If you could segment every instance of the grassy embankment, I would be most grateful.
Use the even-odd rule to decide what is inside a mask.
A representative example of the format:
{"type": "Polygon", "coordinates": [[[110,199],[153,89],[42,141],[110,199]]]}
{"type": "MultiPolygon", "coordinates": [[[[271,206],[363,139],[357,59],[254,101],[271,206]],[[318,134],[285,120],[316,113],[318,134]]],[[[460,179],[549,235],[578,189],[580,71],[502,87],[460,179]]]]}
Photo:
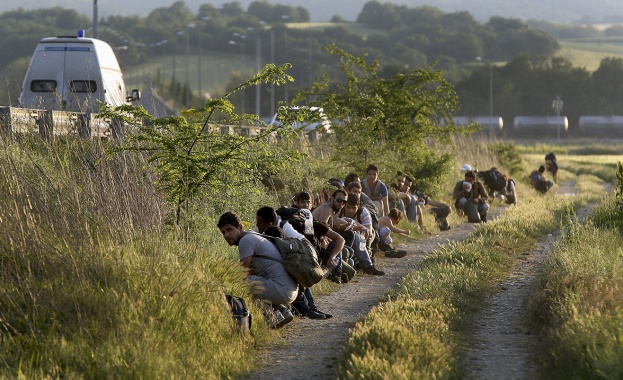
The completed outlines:
{"type": "MultiPolygon", "coordinates": [[[[492,290],[491,285],[499,282],[508,276],[517,257],[528,254],[539,237],[559,227],[568,210],[596,201],[603,196],[603,179],[585,174],[578,175],[573,171],[574,165],[567,165],[567,157],[560,155],[561,169],[559,176],[561,181],[577,180],[576,189],[582,193],[572,198],[551,193],[541,196],[522,186],[520,205],[507,210],[500,218],[479,228],[464,241],[442,247],[421,262],[420,268],[404,278],[397,288],[389,293],[387,301],[377,307],[353,329],[348,343],[339,361],[338,378],[370,378],[371,374],[383,373],[385,378],[403,378],[406,373],[413,378],[449,378],[461,375],[455,356],[466,342],[467,334],[464,330],[466,323],[478,308],[484,296],[492,290]]],[[[537,164],[529,158],[529,165],[537,164]]]]}
{"type": "Polygon", "coordinates": [[[623,169],[619,161],[617,195],[613,194],[595,209],[591,219],[583,225],[570,221],[566,227],[566,236],[553,250],[545,263],[543,272],[531,297],[531,314],[535,322],[541,327],[544,344],[541,356],[550,378],[575,379],[621,378],[623,374],[623,314],[622,309],[623,263],[623,197],[623,169]]]}
{"type": "MultiPolygon", "coordinates": [[[[187,242],[178,238],[166,224],[167,208],[149,176],[140,167],[145,163],[124,155],[107,157],[98,142],[62,141],[49,146],[36,139],[12,143],[3,138],[0,153],[0,325],[0,378],[49,378],[229,378],[252,369],[255,364],[256,347],[271,337],[265,325],[257,317],[252,336],[237,333],[222,294],[226,292],[248,297],[241,270],[232,250],[226,248],[211,219],[187,242]]],[[[254,315],[261,315],[253,305],[254,315]]]]}

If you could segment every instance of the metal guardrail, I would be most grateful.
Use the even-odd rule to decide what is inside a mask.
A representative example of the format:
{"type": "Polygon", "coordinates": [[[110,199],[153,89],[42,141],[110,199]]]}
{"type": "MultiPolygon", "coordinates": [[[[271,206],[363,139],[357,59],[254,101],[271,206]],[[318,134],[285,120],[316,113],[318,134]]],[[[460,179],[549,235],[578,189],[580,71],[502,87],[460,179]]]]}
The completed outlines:
{"type": "Polygon", "coordinates": [[[22,108],[16,107],[0,107],[0,127],[3,133],[8,134],[16,133],[23,134],[32,134],[37,133],[47,139],[57,136],[69,136],[73,135],[84,138],[114,138],[119,136],[121,132],[121,123],[117,120],[97,118],[95,113],[82,113],[22,108]]]}

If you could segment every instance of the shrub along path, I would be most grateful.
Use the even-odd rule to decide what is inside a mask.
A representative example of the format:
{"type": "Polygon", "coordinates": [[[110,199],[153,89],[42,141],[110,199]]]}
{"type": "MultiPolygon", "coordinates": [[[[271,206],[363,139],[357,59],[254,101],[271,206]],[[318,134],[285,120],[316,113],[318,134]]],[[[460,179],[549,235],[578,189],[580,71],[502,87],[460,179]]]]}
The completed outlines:
{"type": "MultiPolygon", "coordinates": [[[[316,303],[320,310],[332,313],[334,318],[326,320],[314,320],[297,318],[282,329],[281,343],[266,349],[262,362],[263,366],[248,376],[249,379],[331,379],[335,377],[335,361],[338,354],[348,339],[349,329],[372,309],[387,292],[391,288],[398,284],[402,276],[417,268],[417,263],[425,256],[438,248],[440,244],[461,240],[478,226],[478,224],[463,223],[451,229],[408,244],[399,245],[399,249],[405,249],[409,252],[406,257],[398,259],[389,259],[381,255],[377,260],[377,267],[387,273],[383,276],[358,275],[349,283],[340,285],[337,291],[324,296],[316,297],[316,303]]],[[[490,211],[489,219],[497,217],[505,208],[496,206],[490,211]]]]}
{"type": "MultiPolygon", "coordinates": [[[[484,309],[475,316],[473,325],[470,329],[472,342],[465,350],[460,360],[464,378],[471,379],[531,379],[544,378],[539,372],[538,359],[535,355],[538,342],[536,332],[531,331],[528,319],[527,301],[540,268],[554,244],[561,238],[561,233],[558,229],[539,242],[531,253],[518,259],[511,275],[506,281],[499,285],[497,291],[486,300],[484,309]]],[[[558,194],[573,195],[573,183],[564,183],[557,187],[558,194]]],[[[578,219],[582,220],[589,214],[590,208],[584,207],[577,210],[578,219]]]]}

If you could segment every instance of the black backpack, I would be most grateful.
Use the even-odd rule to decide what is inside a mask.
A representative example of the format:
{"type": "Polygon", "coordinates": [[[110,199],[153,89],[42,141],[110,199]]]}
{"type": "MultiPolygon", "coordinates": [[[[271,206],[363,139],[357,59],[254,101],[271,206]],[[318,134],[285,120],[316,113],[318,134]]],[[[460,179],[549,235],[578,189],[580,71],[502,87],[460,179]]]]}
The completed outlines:
{"type": "Polygon", "coordinates": [[[488,171],[479,172],[480,177],[484,180],[486,187],[491,191],[496,191],[500,192],[505,190],[508,184],[507,178],[500,172],[496,170],[486,170],[488,171]]]}
{"type": "Polygon", "coordinates": [[[280,252],[281,256],[281,260],[268,256],[260,254],[254,254],[254,257],[270,260],[282,263],[287,271],[296,281],[300,285],[304,287],[310,287],[319,282],[324,277],[324,272],[321,266],[318,253],[315,248],[309,240],[305,239],[300,240],[294,237],[285,237],[281,238],[258,234],[272,241],[280,252]]]}
{"type": "Polygon", "coordinates": [[[556,161],[556,157],[554,153],[553,152],[549,152],[551,153],[546,154],[545,159],[545,161],[556,161]]]}
{"type": "Polygon", "coordinates": [[[314,236],[313,223],[313,218],[310,210],[303,209],[292,207],[281,206],[280,208],[276,210],[277,215],[281,218],[281,222],[279,227],[283,228],[286,222],[287,222],[298,232],[306,236],[314,236]]]}
{"type": "Polygon", "coordinates": [[[226,300],[230,307],[233,318],[236,324],[242,331],[249,332],[251,328],[252,322],[252,317],[246,304],[243,298],[238,297],[231,295],[226,295],[226,300]]]}

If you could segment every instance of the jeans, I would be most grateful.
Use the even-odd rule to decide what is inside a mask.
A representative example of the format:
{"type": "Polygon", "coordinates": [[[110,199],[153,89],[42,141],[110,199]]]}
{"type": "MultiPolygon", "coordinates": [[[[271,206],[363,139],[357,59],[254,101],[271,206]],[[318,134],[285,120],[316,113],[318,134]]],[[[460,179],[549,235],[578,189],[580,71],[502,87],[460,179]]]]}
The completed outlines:
{"type": "Polygon", "coordinates": [[[417,202],[418,198],[414,195],[410,195],[411,198],[411,202],[407,205],[406,206],[406,215],[408,219],[408,220],[416,222],[417,220],[417,202]]]}
{"type": "Polygon", "coordinates": [[[352,231],[341,231],[337,232],[345,239],[345,245],[353,249],[355,258],[355,264],[360,267],[365,268],[372,266],[372,262],[368,253],[365,246],[365,241],[363,245],[359,234],[352,231]]]}
{"type": "MultiPolygon", "coordinates": [[[[462,197],[457,200],[455,204],[457,208],[462,209],[460,210],[465,211],[465,207],[468,203],[469,202],[466,198],[462,197]]],[[[481,216],[485,215],[489,211],[490,207],[487,203],[482,204],[478,205],[478,212],[481,216]]]]}

